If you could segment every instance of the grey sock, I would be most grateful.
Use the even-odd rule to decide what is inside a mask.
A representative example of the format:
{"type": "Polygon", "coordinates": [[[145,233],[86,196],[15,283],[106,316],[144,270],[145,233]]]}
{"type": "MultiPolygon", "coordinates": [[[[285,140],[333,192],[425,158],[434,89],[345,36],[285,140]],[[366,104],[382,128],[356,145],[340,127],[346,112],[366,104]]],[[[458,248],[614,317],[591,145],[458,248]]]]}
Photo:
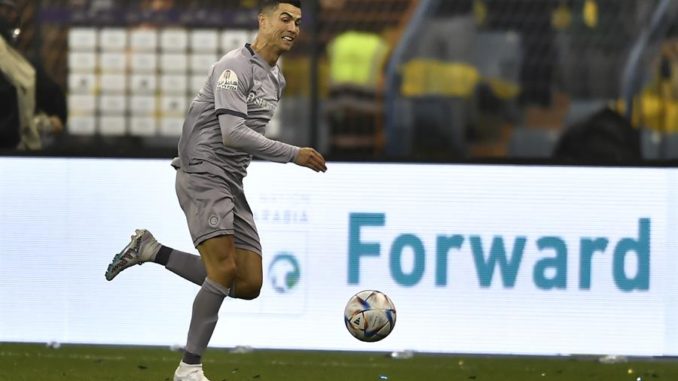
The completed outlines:
{"type": "MultiPolygon", "coordinates": [[[[180,251],[172,248],[164,264],[165,268],[182,277],[200,286],[203,284],[207,276],[206,270],[200,256],[180,251]]],[[[236,283],[234,282],[230,289],[229,297],[238,298],[235,294],[236,283]]]]}
{"type": "Polygon", "coordinates": [[[194,301],[191,321],[189,329],[187,343],[185,351],[191,354],[201,356],[206,349],[218,320],[218,313],[224,298],[230,293],[228,289],[206,277],[194,301]]]}
{"type": "Polygon", "coordinates": [[[205,282],[207,274],[203,263],[199,255],[191,254],[176,250],[173,249],[165,265],[166,268],[176,274],[200,286],[205,282]]]}
{"type": "Polygon", "coordinates": [[[202,360],[202,356],[198,355],[186,351],[185,350],[182,358],[182,362],[186,364],[195,365],[200,364],[202,363],[201,358],[202,360]]]}

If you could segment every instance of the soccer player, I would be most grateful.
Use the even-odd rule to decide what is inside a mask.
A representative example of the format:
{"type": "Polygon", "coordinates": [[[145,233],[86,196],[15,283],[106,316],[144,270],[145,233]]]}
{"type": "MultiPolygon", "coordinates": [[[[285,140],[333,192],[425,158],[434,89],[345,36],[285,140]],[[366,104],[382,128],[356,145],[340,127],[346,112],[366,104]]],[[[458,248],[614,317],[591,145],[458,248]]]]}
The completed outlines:
{"type": "Polygon", "coordinates": [[[185,351],[174,376],[175,381],[205,381],[201,360],[217,322],[219,309],[226,296],[249,300],[258,297],[262,284],[262,269],[261,246],[252,213],[243,191],[243,179],[252,156],[276,162],[291,162],[318,172],[327,170],[324,157],[312,148],[300,148],[266,138],[263,133],[277,106],[285,86],[285,78],[276,63],[281,55],[291,49],[300,32],[301,4],[299,0],[280,1],[263,0],[258,15],[259,31],[254,42],[228,53],[212,66],[205,84],[190,105],[178,147],[179,156],[171,162],[177,170],[175,188],[180,205],[185,214],[191,236],[200,256],[182,252],[162,245],[146,230],[137,230],[128,245],[114,257],[106,272],[106,279],[111,280],[128,267],[146,262],[155,262],[201,287],[195,298],[185,351]]]}

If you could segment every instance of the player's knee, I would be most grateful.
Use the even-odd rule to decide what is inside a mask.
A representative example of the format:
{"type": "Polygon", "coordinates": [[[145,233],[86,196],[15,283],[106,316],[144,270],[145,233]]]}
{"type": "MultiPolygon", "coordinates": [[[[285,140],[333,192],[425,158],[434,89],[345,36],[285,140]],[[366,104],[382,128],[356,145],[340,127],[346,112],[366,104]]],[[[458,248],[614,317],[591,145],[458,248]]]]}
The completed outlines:
{"type": "Polygon", "coordinates": [[[254,289],[254,288],[246,291],[241,294],[240,292],[237,292],[237,298],[245,300],[253,300],[259,297],[260,293],[260,289],[254,289]]]}
{"type": "Polygon", "coordinates": [[[262,283],[246,282],[240,282],[235,285],[235,295],[237,299],[252,300],[258,298],[260,295],[262,283]]]}

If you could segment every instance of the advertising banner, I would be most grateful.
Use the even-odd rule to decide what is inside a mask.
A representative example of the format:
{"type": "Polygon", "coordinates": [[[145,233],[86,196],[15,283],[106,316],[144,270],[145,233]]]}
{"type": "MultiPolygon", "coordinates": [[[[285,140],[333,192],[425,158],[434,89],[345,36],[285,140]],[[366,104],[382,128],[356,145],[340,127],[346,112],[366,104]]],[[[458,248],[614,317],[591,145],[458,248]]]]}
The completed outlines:
{"type": "MultiPolygon", "coordinates": [[[[613,354],[647,356],[678,356],[678,236],[677,213],[678,170],[667,168],[618,168],[588,167],[329,163],[325,175],[292,165],[253,162],[245,181],[245,192],[253,210],[263,247],[264,284],[260,298],[252,301],[226,299],[210,346],[297,349],[378,351],[409,350],[426,352],[554,355],[585,354],[613,354]],[[344,327],[343,309],[350,296],[363,289],[377,289],[389,295],[398,310],[394,333],[379,343],[362,343],[353,338],[344,327]]],[[[127,269],[110,283],[103,275],[112,257],[126,245],[135,228],[148,228],[162,244],[197,255],[174,191],[175,172],[167,160],[1,158],[0,171],[0,341],[156,345],[184,344],[197,286],[152,263],[127,269]]]]}

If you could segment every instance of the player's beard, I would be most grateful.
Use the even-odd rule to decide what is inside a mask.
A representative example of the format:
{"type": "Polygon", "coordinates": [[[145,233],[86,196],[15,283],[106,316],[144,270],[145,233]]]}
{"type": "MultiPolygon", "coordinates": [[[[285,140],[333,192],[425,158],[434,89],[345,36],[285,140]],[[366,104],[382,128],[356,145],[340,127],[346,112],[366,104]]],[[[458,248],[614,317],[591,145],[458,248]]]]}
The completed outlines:
{"type": "Polygon", "coordinates": [[[296,40],[288,41],[283,38],[281,38],[281,44],[280,42],[281,50],[284,52],[290,51],[293,48],[295,41],[296,40]]]}
{"type": "Polygon", "coordinates": [[[294,44],[294,40],[290,42],[283,39],[281,35],[277,36],[276,36],[274,40],[269,40],[270,46],[275,50],[278,55],[281,55],[291,50],[294,44]]]}
{"type": "Polygon", "coordinates": [[[288,41],[283,38],[287,34],[284,32],[274,35],[271,41],[275,47],[277,52],[280,54],[282,54],[292,49],[293,48],[295,40],[294,36],[292,41],[288,41]]]}

